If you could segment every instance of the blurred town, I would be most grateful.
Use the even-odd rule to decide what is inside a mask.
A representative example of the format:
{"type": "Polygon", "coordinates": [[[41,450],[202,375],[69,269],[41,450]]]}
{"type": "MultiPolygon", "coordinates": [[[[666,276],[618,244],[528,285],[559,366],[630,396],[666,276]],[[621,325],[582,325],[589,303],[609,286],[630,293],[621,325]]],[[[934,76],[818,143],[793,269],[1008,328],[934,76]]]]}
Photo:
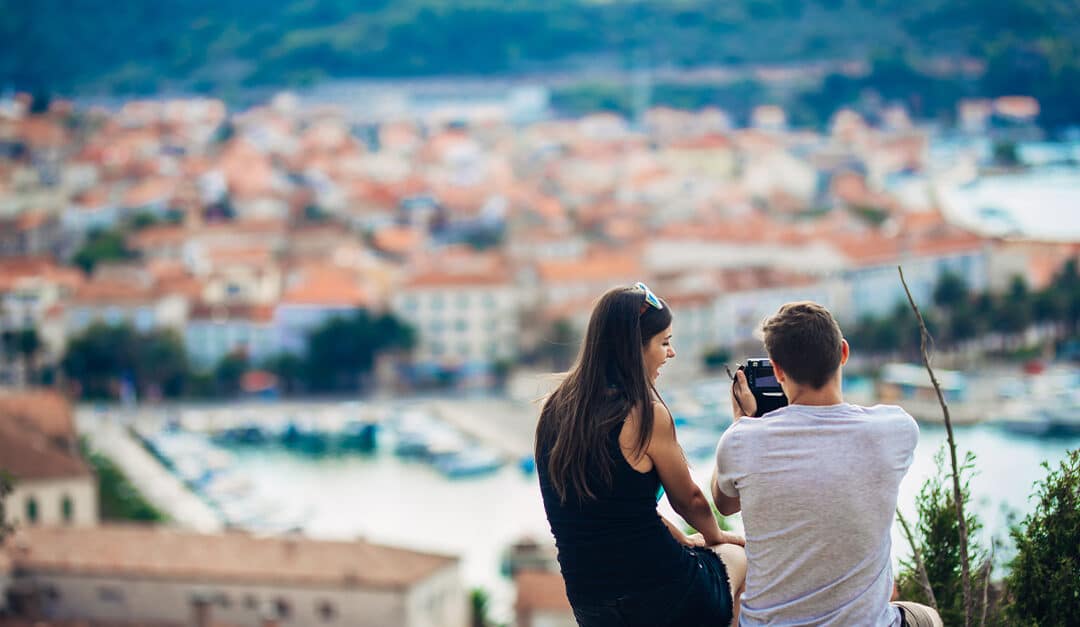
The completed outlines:
{"type": "Polygon", "coordinates": [[[12,478],[3,510],[14,526],[0,562],[0,625],[233,625],[463,626],[489,603],[504,622],[522,625],[573,625],[532,485],[531,432],[547,374],[571,365],[593,301],[610,286],[644,281],[673,307],[677,355],[660,378],[690,459],[707,458],[730,414],[723,367],[761,352],[754,328],[784,301],[815,299],[835,312],[856,355],[847,389],[856,399],[902,401],[921,421],[934,422],[937,410],[918,362],[918,335],[896,267],[932,323],[945,387],[961,423],[999,419],[1016,433],[1075,437],[1080,430],[1077,390],[1080,231],[1074,207],[1038,194],[1040,177],[1076,176],[1080,142],[1042,142],[1038,102],[1027,95],[960,102],[955,129],[913,120],[902,105],[886,103],[836,111],[824,132],[789,128],[784,108],[762,104],[744,121],[716,109],[644,108],[634,117],[600,113],[570,119],[553,116],[542,87],[391,108],[313,102],[291,92],[242,111],[208,98],[127,101],[111,108],[12,93],[0,101],[0,467],[12,478]],[[375,486],[357,520],[397,508],[377,529],[342,515],[354,488],[336,481],[345,468],[375,486]],[[1047,412],[1008,413],[1009,402],[1029,408],[1037,374],[1047,412]],[[507,495],[486,516],[470,509],[492,494],[507,495]],[[532,499],[512,524],[488,523],[532,499]],[[312,472],[290,464],[327,458],[334,464],[312,472]],[[478,558],[460,555],[472,544],[485,546],[478,558]],[[322,491],[327,500],[315,505],[303,495],[322,491]],[[285,472],[307,482],[288,487],[285,472]]]}

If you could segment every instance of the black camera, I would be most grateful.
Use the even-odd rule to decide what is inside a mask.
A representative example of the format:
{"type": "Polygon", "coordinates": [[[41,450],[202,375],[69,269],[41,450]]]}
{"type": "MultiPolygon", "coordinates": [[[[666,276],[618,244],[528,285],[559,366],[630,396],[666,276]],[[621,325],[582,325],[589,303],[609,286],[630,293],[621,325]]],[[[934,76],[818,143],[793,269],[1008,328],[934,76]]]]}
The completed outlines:
{"type": "Polygon", "coordinates": [[[753,358],[747,360],[746,364],[739,367],[745,374],[749,388],[755,398],[757,405],[755,416],[759,417],[771,411],[788,405],[788,400],[775,375],[771,361],[767,358],[753,358]]]}

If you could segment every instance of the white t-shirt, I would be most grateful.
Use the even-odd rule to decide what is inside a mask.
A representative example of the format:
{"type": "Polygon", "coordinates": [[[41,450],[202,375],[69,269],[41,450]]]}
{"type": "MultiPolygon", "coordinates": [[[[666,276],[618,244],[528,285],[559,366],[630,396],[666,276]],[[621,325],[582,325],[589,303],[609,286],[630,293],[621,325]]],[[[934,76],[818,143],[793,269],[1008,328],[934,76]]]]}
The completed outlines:
{"type": "Polygon", "coordinates": [[[919,428],[910,415],[897,406],[880,405],[867,408],[844,403],[830,406],[793,405],[776,410],[760,418],[744,417],[727,429],[717,447],[718,484],[723,494],[740,499],[747,544],[748,570],[740,620],[742,626],[770,625],[899,626],[901,616],[889,603],[893,587],[891,563],[891,533],[900,482],[911,464],[919,428]]]}

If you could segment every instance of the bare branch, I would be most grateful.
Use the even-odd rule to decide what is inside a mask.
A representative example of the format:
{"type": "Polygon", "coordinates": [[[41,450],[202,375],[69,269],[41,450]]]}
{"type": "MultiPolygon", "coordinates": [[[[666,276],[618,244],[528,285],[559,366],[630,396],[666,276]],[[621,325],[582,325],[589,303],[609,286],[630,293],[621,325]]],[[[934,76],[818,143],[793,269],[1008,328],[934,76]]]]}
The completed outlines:
{"type": "Polygon", "coordinates": [[[919,579],[919,583],[927,597],[929,604],[933,609],[937,610],[938,608],[935,595],[929,581],[928,574],[919,549],[916,543],[912,532],[906,520],[897,507],[896,513],[897,519],[900,523],[905,536],[908,541],[912,551],[916,567],[916,573],[919,579]]]}
{"type": "Polygon", "coordinates": [[[910,305],[914,312],[920,328],[920,347],[923,361],[932,383],[943,411],[948,440],[953,481],[953,492],[958,524],[961,558],[962,585],[965,614],[964,627],[971,627],[972,601],[970,562],[968,550],[968,532],[960,481],[960,475],[955,442],[949,410],[939,383],[931,366],[927,346],[932,339],[920,311],[914,300],[904,277],[902,267],[898,266],[899,275],[910,305]]]}
{"type": "Polygon", "coordinates": [[[991,546],[989,555],[982,565],[979,570],[983,585],[981,602],[982,602],[979,626],[985,627],[989,603],[989,589],[994,552],[994,547],[991,546]]]}

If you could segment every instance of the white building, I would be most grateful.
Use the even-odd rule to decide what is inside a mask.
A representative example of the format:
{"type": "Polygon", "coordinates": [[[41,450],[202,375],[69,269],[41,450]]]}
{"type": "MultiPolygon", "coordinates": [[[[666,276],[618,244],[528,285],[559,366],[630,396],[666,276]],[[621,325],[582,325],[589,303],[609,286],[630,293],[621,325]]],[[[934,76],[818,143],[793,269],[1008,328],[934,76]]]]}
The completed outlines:
{"type": "Polygon", "coordinates": [[[4,504],[9,523],[19,528],[33,528],[41,525],[56,526],[89,527],[98,523],[97,483],[94,474],[78,453],[70,406],[57,395],[44,392],[0,396],[0,469],[14,478],[14,489],[6,498],[4,504]]]}
{"type": "Polygon", "coordinates": [[[62,355],[66,344],[63,302],[82,281],[81,273],[73,269],[56,266],[53,262],[40,259],[12,259],[0,263],[0,334],[32,330],[36,332],[40,347],[32,357],[32,363],[25,363],[24,355],[19,353],[5,354],[5,347],[0,345],[0,384],[26,384],[29,375],[28,368],[39,369],[57,364],[62,355]]]}
{"type": "Polygon", "coordinates": [[[909,238],[897,244],[882,243],[876,247],[873,238],[860,242],[849,242],[845,247],[853,266],[841,275],[851,284],[851,315],[856,319],[865,316],[879,316],[890,313],[899,303],[906,303],[906,296],[896,267],[901,266],[908,286],[916,303],[926,306],[933,303],[933,290],[944,273],[959,275],[973,292],[986,290],[990,283],[990,247],[985,241],[972,236],[961,235],[934,239],[926,238],[909,238]]]}
{"type": "Polygon", "coordinates": [[[75,530],[63,527],[24,527],[4,547],[12,567],[6,595],[20,608],[38,608],[38,619],[97,621],[122,621],[126,624],[264,625],[268,615],[276,625],[348,625],[352,627],[465,627],[467,620],[466,594],[461,578],[458,558],[377,545],[361,540],[346,542],[317,541],[299,537],[260,538],[237,532],[209,536],[160,527],[110,525],[75,530]]]}
{"type": "Polygon", "coordinates": [[[782,277],[742,286],[731,286],[722,290],[714,305],[713,311],[717,345],[729,347],[756,341],[755,335],[762,321],[773,314],[785,303],[809,300],[823,305],[840,321],[850,319],[850,288],[840,279],[814,279],[804,276],[786,279],[782,277]]]}
{"type": "Polygon", "coordinates": [[[257,364],[279,352],[278,336],[274,324],[272,307],[227,306],[223,305],[210,306],[202,305],[194,307],[184,331],[185,348],[190,359],[195,368],[210,369],[224,357],[231,354],[245,354],[251,363],[257,364]]]}
{"type": "Polygon", "coordinates": [[[186,322],[189,305],[188,299],[181,294],[164,293],[155,287],[149,278],[135,275],[102,277],[95,276],[93,280],[79,287],[73,296],[66,311],[66,328],[68,336],[77,335],[96,322],[111,325],[129,324],[138,331],[143,332],[166,328],[180,331],[186,322]]]}
{"type": "Polygon", "coordinates": [[[412,276],[391,299],[391,308],[395,315],[407,322],[417,330],[418,342],[414,356],[420,363],[491,364],[497,361],[514,359],[518,353],[518,338],[520,331],[520,298],[509,273],[502,269],[478,271],[461,271],[434,269],[412,276]]]}
{"type": "Polygon", "coordinates": [[[275,308],[273,318],[277,345],[282,351],[299,355],[306,351],[308,335],[322,325],[336,317],[348,317],[354,315],[359,309],[371,307],[371,296],[368,290],[361,286],[361,278],[357,273],[340,267],[325,265],[314,265],[307,268],[295,270],[286,276],[283,296],[275,308]]]}

